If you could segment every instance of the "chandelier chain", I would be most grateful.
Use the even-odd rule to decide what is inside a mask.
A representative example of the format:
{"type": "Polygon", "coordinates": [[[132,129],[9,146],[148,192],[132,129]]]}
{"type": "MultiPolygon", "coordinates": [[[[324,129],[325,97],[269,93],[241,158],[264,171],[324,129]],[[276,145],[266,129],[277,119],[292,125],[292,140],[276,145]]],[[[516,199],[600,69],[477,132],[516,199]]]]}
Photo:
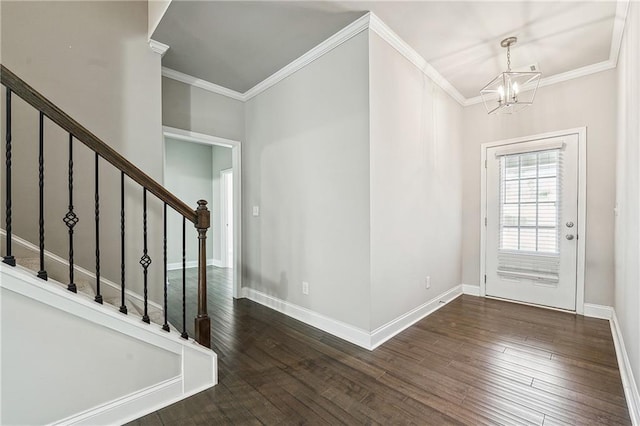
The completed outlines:
{"type": "Polygon", "coordinates": [[[507,48],[507,65],[508,71],[511,71],[510,51],[510,45],[508,45],[507,48]]]}

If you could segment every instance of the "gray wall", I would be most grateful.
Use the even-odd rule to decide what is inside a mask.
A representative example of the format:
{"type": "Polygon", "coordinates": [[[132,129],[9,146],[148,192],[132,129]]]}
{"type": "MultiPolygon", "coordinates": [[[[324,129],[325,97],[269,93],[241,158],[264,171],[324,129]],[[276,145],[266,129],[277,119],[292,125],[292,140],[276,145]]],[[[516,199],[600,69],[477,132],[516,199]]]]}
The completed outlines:
{"type": "Polygon", "coordinates": [[[163,77],[162,82],[162,121],[164,125],[177,128],[238,141],[244,141],[244,103],[240,101],[163,77]]]}
{"type": "MultiPolygon", "coordinates": [[[[213,192],[212,150],[211,146],[165,138],[165,173],[164,186],[175,195],[186,202],[194,202],[200,199],[211,200],[213,192]]],[[[168,246],[167,260],[169,264],[182,262],[182,216],[169,209],[167,225],[168,233],[167,247],[168,246]]],[[[186,225],[186,261],[198,261],[198,244],[197,233],[192,232],[193,225],[189,221],[186,225]]],[[[211,229],[207,236],[207,258],[212,258],[213,239],[212,234],[215,229],[211,229]]]]}
{"type": "Polygon", "coordinates": [[[640,389],[640,303],[640,166],[640,81],[640,52],[637,47],[640,36],[640,4],[632,3],[628,14],[621,54],[618,65],[618,111],[617,192],[616,199],[618,210],[616,221],[616,237],[615,258],[616,268],[615,309],[634,376],[636,389],[640,389]]]}
{"type": "Polygon", "coordinates": [[[612,306],[614,299],[614,279],[613,254],[615,179],[616,101],[616,70],[610,70],[539,89],[533,106],[514,115],[487,115],[482,103],[464,108],[463,185],[463,266],[462,281],[466,284],[479,285],[480,249],[480,147],[482,143],[578,127],[587,126],[587,181],[585,302],[612,306]]]}
{"type": "MultiPolygon", "coordinates": [[[[160,56],[151,51],[147,43],[147,3],[137,1],[117,2],[10,2],[2,1],[2,63],[156,180],[162,180],[161,76],[160,56]]],[[[37,114],[17,99],[14,103],[14,233],[33,242],[37,242],[37,114]]],[[[66,188],[67,136],[53,125],[46,124],[45,170],[47,195],[46,202],[46,248],[64,258],[67,254],[67,229],[61,220],[67,209],[66,188]]],[[[94,271],[93,188],[93,154],[76,142],[75,163],[75,204],[80,220],[76,228],[75,252],[76,264],[94,271]]],[[[101,231],[102,275],[119,284],[119,239],[114,237],[119,229],[119,174],[103,161],[101,165],[101,231]]],[[[142,271],[138,262],[142,254],[142,192],[139,186],[128,183],[126,188],[127,232],[127,287],[142,293],[142,271]]],[[[161,205],[151,196],[149,200],[149,253],[153,260],[150,271],[150,298],[160,302],[162,293],[161,205]]]]}
{"type": "Polygon", "coordinates": [[[243,285],[304,307],[337,320],[368,330],[370,305],[369,291],[369,118],[368,35],[364,31],[246,103],[246,142],[243,146],[243,285]],[[303,295],[301,289],[302,280],[310,283],[310,295],[303,295]],[[251,213],[252,206],[260,206],[260,217],[253,217],[251,213]]]}
{"type": "MultiPolygon", "coordinates": [[[[191,203],[203,198],[209,202],[208,206],[211,212],[211,227],[207,234],[207,258],[219,262],[221,258],[221,228],[220,171],[231,168],[231,149],[226,147],[205,145],[165,138],[165,177],[164,184],[167,189],[184,201],[191,203]]],[[[182,217],[174,212],[170,213],[168,223],[168,263],[182,263],[182,217]]],[[[198,252],[197,235],[192,231],[193,225],[187,222],[187,261],[197,261],[198,252]]]]}
{"type": "Polygon", "coordinates": [[[462,107],[378,35],[372,32],[370,44],[371,147],[370,151],[371,183],[371,258],[372,330],[406,313],[451,288],[461,283],[461,244],[462,182],[461,159],[462,107]],[[431,276],[431,289],[424,288],[426,276],[431,276]]]}

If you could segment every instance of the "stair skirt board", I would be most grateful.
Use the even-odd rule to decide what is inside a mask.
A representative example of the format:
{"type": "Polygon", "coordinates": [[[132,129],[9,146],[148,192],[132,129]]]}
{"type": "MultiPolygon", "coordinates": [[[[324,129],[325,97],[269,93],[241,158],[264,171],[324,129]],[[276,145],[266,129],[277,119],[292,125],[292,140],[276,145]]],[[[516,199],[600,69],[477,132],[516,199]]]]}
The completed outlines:
{"type": "MultiPolygon", "coordinates": [[[[13,234],[12,237],[12,243],[17,245],[22,249],[29,252],[31,257],[39,257],[39,248],[35,245],[13,234]]],[[[95,273],[74,264],[74,270],[77,275],[79,280],[83,279],[95,283],[96,277],[95,273]]],[[[53,263],[69,268],[69,261],[55,254],[45,250],[45,263],[53,263]]],[[[144,302],[143,296],[138,293],[134,292],[129,289],[125,289],[125,293],[128,299],[132,301],[137,302],[139,307],[143,306],[144,302]]],[[[107,286],[114,292],[120,293],[121,289],[120,285],[101,277],[100,282],[102,286],[107,286]]],[[[163,312],[163,307],[158,303],[148,300],[148,306],[163,312]]],[[[6,231],[0,228],[0,242],[4,248],[4,241],[6,237],[6,231]]],[[[17,258],[21,256],[14,256],[17,258]]]]}
{"type": "MultiPolygon", "coordinates": [[[[218,380],[217,371],[217,354],[201,346],[192,339],[182,339],[177,332],[167,333],[159,328],[143,324],[137,319],[121,314],[115,309],[110,309],[84,298],[79,297],[53,283],[45,283],[20,266],[12,267],[0,263],[0,286],[3,290],[12,292],[88,322],[116,332],[129,338],[143,343],[164,353],[173,353],[179,357],[179,375],[161,381],[152,385],[106,401],[60,420],[56,420],[52,424],[85,424],[89,425],[112,424],[122,424],[140,417],[216,385],[218,380]]],[[[3,381],[2,386],[11,386],[3,381]]]]}

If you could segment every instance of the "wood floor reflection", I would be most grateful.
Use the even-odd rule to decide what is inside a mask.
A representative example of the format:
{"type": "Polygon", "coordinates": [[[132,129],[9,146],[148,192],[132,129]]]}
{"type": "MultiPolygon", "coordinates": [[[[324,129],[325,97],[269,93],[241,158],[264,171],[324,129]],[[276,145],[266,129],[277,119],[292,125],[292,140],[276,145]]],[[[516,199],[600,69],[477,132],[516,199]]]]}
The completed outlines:
{"type": "MultiPolygon", "coordinates": [[[[608,322],[554,311],[464,295],[460,297],[373,351],[367,351],[248,300],[232,300],[232,270],[210,267],[208,300],[211,319],[213,348],[219,356],[219,385],[137,420],[131,425],[296,424],[385,424],[546,425],[587,424],[631,425],[627,409],[608,322]]],[[[181,270],[170,273],[169,318],[176,327],[182,328],[181,302],[181,270]]],[[[188,285],[187,330],[192,335],[195,312],[195,270],[187,270],[188,285]]]]}

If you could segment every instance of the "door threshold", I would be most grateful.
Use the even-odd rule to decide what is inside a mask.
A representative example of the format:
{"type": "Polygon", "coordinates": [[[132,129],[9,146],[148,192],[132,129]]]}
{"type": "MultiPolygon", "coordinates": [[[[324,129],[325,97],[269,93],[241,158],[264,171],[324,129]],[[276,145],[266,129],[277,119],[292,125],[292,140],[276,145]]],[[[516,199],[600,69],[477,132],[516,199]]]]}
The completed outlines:
{"type": "Polygon", "coordinates": [[[526,302],[512,299],[503,298],[495,296],[485,295],[484,297],[495,300],[513,303],[523,305],[551,310],[561,312],[573,314],[577,314],[577,310],[570,310],[543,305],[531,303],[526,302]]]}

